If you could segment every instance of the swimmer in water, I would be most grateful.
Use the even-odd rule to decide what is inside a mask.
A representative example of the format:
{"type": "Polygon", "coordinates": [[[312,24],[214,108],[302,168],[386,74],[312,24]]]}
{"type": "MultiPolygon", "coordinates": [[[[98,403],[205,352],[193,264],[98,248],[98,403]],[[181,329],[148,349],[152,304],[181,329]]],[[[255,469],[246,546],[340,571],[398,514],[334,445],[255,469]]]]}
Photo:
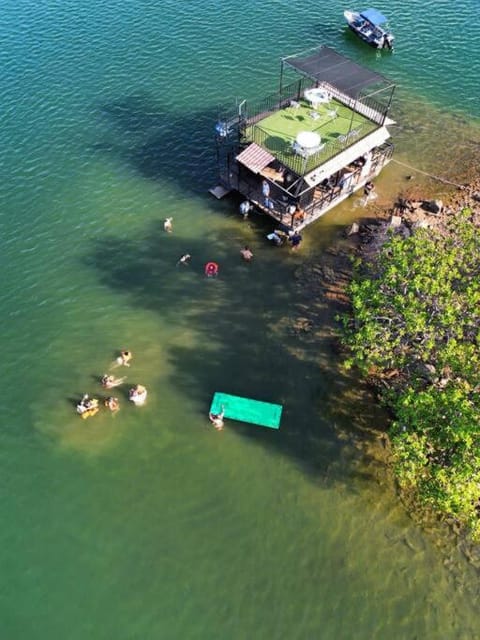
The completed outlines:
{"type": "Polygon", "coordinates": [[[209,414],[209,418],[214,427],[218,430],[222,430],[224,426],[223,417],[224,419],[224,407],[222,404],[221,412],[217,414],[212,413],[210,412],[209,414]]]}
{"type": "Polygon", "coordinates": [[[124,350],[120,352],[120,356],[116,359],[117,365],[130,366],[130,362],[132,358],[132,354],[130,351],[124,350]]]}
{"type": "Polygon", "coordinates": [[[101,382],[102,386],[107,389],[113,388],[122,384],[126,379],[126,377],[119,378],[115,378],[115,377],[111,375],[106,374],[102,377],[101,382]]]}
{"type": "Polygon", "coordinates": [[[129,390],[129,400],[137,406],[141,406],[145,403],[147,396],[147,389],[142,385],[138,384],[129,390]]]}
{"type": "Polygon", "coordinates": [[[116,413],[120,408],[118,398],[114,397],[109,397],[109,398],[105,400],[104,404],[112,413],[116,413]]]}
{"type": "Polygon", "coordinates": [[[186,266],[190,263],[191,259],[191,255],[187,253],[181,256],[177,263],[177,267],[178,265],[182,265],[186,266]]]}
{"type": "Polygon", "coordinates": [[[248,262],[252,260],[253,258],[253,253],[248,246],[245,246],[240,252],[244,260],[248,262]]]}

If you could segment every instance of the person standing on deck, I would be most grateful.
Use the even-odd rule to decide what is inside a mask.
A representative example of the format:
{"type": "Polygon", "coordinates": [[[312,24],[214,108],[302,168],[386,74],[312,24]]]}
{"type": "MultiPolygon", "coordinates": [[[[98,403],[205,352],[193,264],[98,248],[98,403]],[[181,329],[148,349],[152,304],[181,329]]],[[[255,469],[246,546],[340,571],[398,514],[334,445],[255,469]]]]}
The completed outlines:
{"type": "Polygon", "coordinates": [[[269,196],[270,196],[270,186],[267,180],[263,180],[262,183],[262,192],[264,199],[264,206],[268,208],[271,208],[269,196]]]}

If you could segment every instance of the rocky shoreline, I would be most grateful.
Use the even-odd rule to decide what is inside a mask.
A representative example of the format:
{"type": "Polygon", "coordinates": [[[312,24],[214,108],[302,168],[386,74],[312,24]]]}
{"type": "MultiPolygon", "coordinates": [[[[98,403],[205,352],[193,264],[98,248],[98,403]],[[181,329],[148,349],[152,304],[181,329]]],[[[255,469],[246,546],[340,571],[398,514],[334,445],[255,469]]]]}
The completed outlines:
{"type": "MultiPolygon", "coordinates": [[[[292,333],[307,333],[313,330],[317,323],[315,302],[321,297],[328,305],[332,319],[339,312],[348,310],[349,300],[346,291],[352,275],[352,255],[372,263],[392,229],[407,237],[418,227],[436,229],[446,233],[449,219],[466,206],[471,210],[473,222],[480,227],[480,175],[468,184],[457,189],[442,200],[436,199],[425,199],[403,194],[390,206],[382,207],[373,204],[368,206],[368,215],[354,223],[340,235],[321,257],[313,261],[307,261],[296,269],[294,275],[297,285],[302,291],[309,306],[303,308],[303,314],[293,320],[292,333]]],[[[322,305],[323,313],[326,308],[322,305]]]]}
{"type": "MultiPolygon", "coordinates": [[[[300,315],[292,319],[291,333],[311,343],[320,338],[328,338],[341,360],[343,350],[340,344],[339,326],[335,316],[349,312],[350,304],[347,289],[352,277],[352,257],[360,258],[373,266],[379,251],[393,229],[406,237],[417,228],[434,229],[448,234],[448,221],[463,208],[468,207],[471,212],[472,221],[480,228],[480,175],[466,185],[454,190],[442,200],[423,199],[402,194],[391,206],[381,207],[374,203],[365,210],[366,215],[339,234],[335,241],[323,254],[312,261],[307,261],[296,269],[294,277],[303,302],[300,315]]],[[[449,534],[438,522],[434,514],[428,514],[423,511],[417,513],[415,505],[409,504],[409,496],[400,496],[412,518],[428,530],[434,532],[439,542],[442,538],[447,554],[450,547],[449,534]]],[[[390,458],[390,447],[387,432],[377,431],[378,445],[375,452],[368,446],[368,457],[385,467],[384,482],[390,458]]],[[[461,536],[460,546],[464,554],[474,566],[480,568],[480,548],[461,536]]],[[[379,380],[373,380],[366,381],[378,390],[379,380]]],[[[459,535],[452,520],[450,534],[459,535]]],[[[359,443],[359,449],[366,449],[359,443]]]]}

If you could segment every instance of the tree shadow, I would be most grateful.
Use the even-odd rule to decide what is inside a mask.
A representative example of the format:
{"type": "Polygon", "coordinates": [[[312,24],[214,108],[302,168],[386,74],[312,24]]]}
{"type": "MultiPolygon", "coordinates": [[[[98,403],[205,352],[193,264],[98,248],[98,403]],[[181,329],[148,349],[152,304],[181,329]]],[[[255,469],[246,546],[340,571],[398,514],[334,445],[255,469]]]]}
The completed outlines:
{"type": "MultiPolygon", "coordinates": [[[[343,373],[332,356],[332,335],[320,325],[330,312],[326,301],[317,300],[318,332],[303,338],[292,332],[292,323],[304,301],[295,288],[294,277],[295,264],[287,249],[283,262],[276,248],[264,252],[250,264],[243,263],[237,251],[233,255],[227,229],[210,233],[208,246],[200,239],[190,239],[188,249],[193,261],[188,267],[176,267],[177,259],[186,251],[183,241],[170,234],[166,243],[162,224],[153,223],[141,240],[104,236],[94,240],[86,262],[103,284],[130,298],[130,305],[158,313],[167,322],[196,331],[195,345],[177,343],[164,346],[171,368],[171,383],[195,404],[200,414],[207,416],[213,392],[218,391],[284,405],[280,431],[239,423],[234,426],[236,432],[295,461],[316,482],[338,482],[369,474],[349,464],[341,464],[346,450],[344,437],[338,437],[338,423],[346,430],[352,422],[349,390],[359,387],[357,381],[343,373]],[[203,264],[212,259],[220,264],[219,278],[205,278],[203,264]]],[[[364,416],[368,402],[360,410],[364,416]]]]}

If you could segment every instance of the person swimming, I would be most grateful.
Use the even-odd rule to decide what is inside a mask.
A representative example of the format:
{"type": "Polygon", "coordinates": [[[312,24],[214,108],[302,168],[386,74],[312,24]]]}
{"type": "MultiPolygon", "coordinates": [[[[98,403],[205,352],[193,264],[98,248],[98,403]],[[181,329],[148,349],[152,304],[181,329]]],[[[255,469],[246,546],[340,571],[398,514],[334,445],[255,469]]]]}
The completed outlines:
{"type": "Polygon", "coordinates": [[[131,352],[126,350],[122,350],[120,354],[116,361],[118,365],[129,366],[130,366],[130,362],[132,358],[133,357],[131,352]]]}
{"type": "Polygon", "coordinates": [[[252,260],[253,258],[253,253],[248,246],[245,246],[240,252],[244,260],[248,262],[252,260]]]}
{"type": "Polygon", "coordinates": [[[240,205],[239,210],[242,215],[245,221],[248,217],[249,213],[251,209],[251,203],[247,200],[243,201],[240,205]]]}
{"type": "Polygon", "coordinates": [[[218,430],[222,430],[224,426],[224,420],[223,422],[224,414],[224,407],[222,404],[221,412],[217,414],[215,414],[211,412],[209,414],[209,418],[214,427],[218,430]]]}
{"type": "Polygon", "coordinates": [[[89,417],[87,412],[91,412],[93,416],[98,410],[98,400],[94,398],[92,400],[88,394],[84,394],[81,400],[76,406],[77,413],[83,417],[89,417]]]}
{"type": "Polygon", "coordinates": [[[104,402],[105,406],[113,413],[117,412],[120,408],[119,402],[118,398],[114,397],[108,397],[104,402]]]}
{"type": "Polygon", "coordinates": [[[171,217],[167,217],[164,221],[164,230],[168,233],[172,232],[173,230],[173,218],[171,217]]]}
{"type": "Polygon", "coordinates": [[[129,400],[135,404],[136,406],[140,406],[144,404],[146,400],[147,396],[147,389],[142,385],[138,384],[129,390],[129,400]]]}
{"type": "Polygon", "coordinates": [[[188,254],[183,254],[180,258],[177,263],[177,265],[181,265],[179,264],[186,266],[190,263],[191,259],[191,255],[187,253],[188,254]]]}
{"type": "Polygon", "coordinates": [[[302,237],[300,233],[298,231],[294,231],[290,236],[289,239],[290,245],[291,243],[292,250],[298,250],[302,241],[302,237]]]}
{"type": "Polygon", "coordinates": [[[90,401],[89,402],[89,398],[88,394],[84,394],[82,398],[78,403],[76,406],[77,413],[82,414],[90,408],[88,405],[90,401]]]}
{"type": "Polygon", "coordinates": [[[104,388],[108,389],[113,388],[122,384],[126,379],[126,377],[119,378],[115,378],[114,376],[106,374],[105,373],[101,380],[101,383],[104,388]]]}

